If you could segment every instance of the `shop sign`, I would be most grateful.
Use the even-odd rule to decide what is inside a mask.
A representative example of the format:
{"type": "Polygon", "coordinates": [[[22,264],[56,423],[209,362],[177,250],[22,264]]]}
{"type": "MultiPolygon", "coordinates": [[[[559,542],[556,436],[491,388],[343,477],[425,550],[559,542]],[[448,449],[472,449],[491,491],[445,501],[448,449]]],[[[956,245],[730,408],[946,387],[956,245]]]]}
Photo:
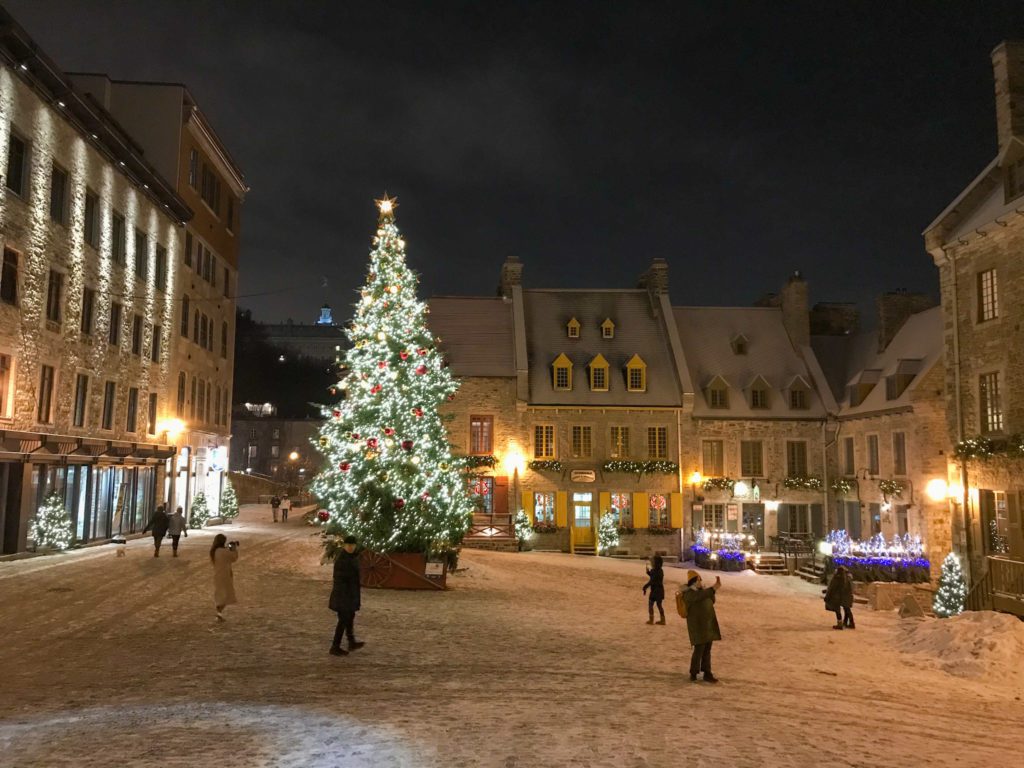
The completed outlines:
{"type": "Polygon", "coordinates": [[[596,474],[594,470],[572,470],[570,474],[570,478],[572,482],[583,483],[591,483],[596,481],[596,474]]]}

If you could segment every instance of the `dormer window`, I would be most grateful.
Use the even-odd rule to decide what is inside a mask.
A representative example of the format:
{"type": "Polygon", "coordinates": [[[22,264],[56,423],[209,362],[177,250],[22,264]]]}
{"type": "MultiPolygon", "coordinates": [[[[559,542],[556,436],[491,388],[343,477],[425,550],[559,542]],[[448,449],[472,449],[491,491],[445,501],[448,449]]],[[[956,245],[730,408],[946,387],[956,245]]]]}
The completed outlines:
{"type": "Polygon", "coordinates": [[[879,380],[880,376],[880,371],[876,369],[870,369],[862,372],[858,378],[848,386],[848,393],[850,406],[858,406],[865,400],[879,380]]]}
{"type": "Polygon", "coordinates": [[[789,402],[791,410],[805,410],[809,408],[809,397],[810,387],[802,377],[796,376],[789,386],[789,402]]]}
{"type": "Polygon", "coordinates": [[[601,326],[600,326],[603,339],[610,339],[614,338],[615,324],[609,319],[605,319],[601,326]]]}
{"type": "Polygon", "coordinates": [[[749,343],[747,337],[742,334],[738,334],[731,340],[731,346],[735,355],[746,355],[748,350],[749,343]]]}
{"type": "Polygon", "coordinates": [[[581,323],[573,316],[566,325],[568,338],[575,339],[580,338],[581,323]]]}
{"type": "Polygon", "coordinates": [[[706,394],[707,403],[710,408],[721,409],[725,409],[729,407],[728,394],[729,388],[727,382],[719,376],[716,376],[707,387],[706,394]]]}
{"type": "Polygon", "coordinates": [[[757,376],[750,386],[750,407],[753,409],[768,409],[770,406],[770,384],[761,376],[757,376]]]}
{"type": "Polygon", "coordinates": [[[898,399],[907,389],[920,369],[921,360],[899,360],[896,369],[893,373],[886,377],[886,400],[892,400],[898,399]]]}
{"type": "Polygon", "coordinates": [[[642,392],[646,391],[646,364],[638,355],[634,355],[626,364],[626,375],[627,391],[632,392],[642,392]]]}
{"type": "Polygon", "coordinates": [[[608,391],[609,387],[609,364],[605,358],[599,353],[589,364],[590,384],[591,391],[608,391]]]}
{"type": "Polygon", "coordinates": [[[1006,185],[1005,189],[1006,199],[1006,203],[1024,194],[1024,156],[1006,165],[1006,185]]]}
{"type": "Polygon", "coordinates": [[[552,365],[553,373],[552,385],[555,390],[567,391],[572,389],[572,364],[568,357],[563,353],[558,356],[552,365]]]}

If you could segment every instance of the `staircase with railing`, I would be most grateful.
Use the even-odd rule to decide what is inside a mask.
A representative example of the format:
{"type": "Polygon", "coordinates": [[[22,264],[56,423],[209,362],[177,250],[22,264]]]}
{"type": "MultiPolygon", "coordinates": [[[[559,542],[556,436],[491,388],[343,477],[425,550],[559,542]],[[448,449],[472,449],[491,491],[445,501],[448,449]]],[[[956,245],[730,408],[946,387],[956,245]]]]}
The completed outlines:
{"type": "Polygon", "coordinates": [[[1012,614],[1024,618],[1024,562],[1012,560],[1006,558],[989,556],[985,559],[986,565],[985,573],[977,580],[968,593],[966,603],[967,609],[976,611],[985,610],[993,610],[1012,614]]]}

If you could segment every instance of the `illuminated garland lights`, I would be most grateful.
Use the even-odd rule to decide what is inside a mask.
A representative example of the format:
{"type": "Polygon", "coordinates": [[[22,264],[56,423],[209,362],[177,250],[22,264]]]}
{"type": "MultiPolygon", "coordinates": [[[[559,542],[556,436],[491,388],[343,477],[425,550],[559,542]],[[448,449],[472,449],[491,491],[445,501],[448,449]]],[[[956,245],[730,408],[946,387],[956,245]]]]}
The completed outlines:
{"type": "Polygon", "coordinates": [[[975,460],[984,461],[1001,458],[1018,459],[1024,458],[1024,433],[1018,433],[1003,439],[996,439],[978,436],[966,439],[957,444],[954,450],[955,457],[962,460],[975,460]]]}
{"type": "Polygon", "coordinates": [[[702,484],[702,487],[705,492],[716,490],[725,490],[731,492],[737,482],[729,477],[714,477],[705,479],[702,484]]]}
{"type": "Polygon", "coordinates": [[[238,517],[239,509],[237,495],[229,479],[225,478],[224,487],[221,496],[219,509],[221,517],[225,519],[232,519],[238,517]]]}
{"type": "Polygon", "coordinates": [[[962,613],[965,608],[967,593],[967,588],[963,573],[958,557],[951,551],[942,564],[939,585],[933,601],[933,611],[938,618],[948,618],[962,613]]]}
{"type": "Polygon", "coordinates": [[[203,491],[198,491],[193,498],[189,514],[189,527],[195,529],[201,528],[206,525],[210,518],[210,511],[203,491]]]}
{"type": "Polygon", "coordinates": [[[520,549],[522,549],[534,535],[534,531],[528,516],[524,510],[519,509],[514,520],[514,529],[516,538],[520,549]]]}
{"type": "Polygon", "coordinates": [[[821,491],[823,488],[823,484],[820,478],[813,476],[792,476],[784,478],[783,484],[786,489],[791,490],[821,491]]]}
{"type": "Polygon", "coordinates": [[[45,499],[30,523],[29,537],[34,543],[36,549],[49,549],[61,551],[68,549],[74,543],[74,531],[71,519],[66,510],[61,496],[56,493],[51,493],[45,499]]]}
{"type": "Polygon", "coordinates": [[[837,496],[844,496],[850,493],[854,487],[854,481],[844,477],[840,477],[833,481],[831,485],[831,489],[837,496]]]}
{"type": "MultiPolygon", "coordinates": [[[[471,519],[474,503],[464,474],[468,457],[453,458],[439,407],[454,398],[458,386],[426,322],[429,309],[416,295],[418,279],[405,262],[405,244],[394,221],[394,200],[378,200],[380,214],[366,279],[347,332],[352,346],[344,352],[344,366],[349,374],[337,384],[346,396],[333,410],[325,409],[325,421],[317,438],[326,438],[326,464],[311,488],[329,514],[323,524],[326,537],[354,535],[362,546],[378,552],[407,552],[448,553],[461,543],[471,519]]],[[[474,466],[492,466],[485,457],[473,457],[474,466]]]]}
{"type": "Polygon", "coordinates": [[[527,464],[528,468],[534,471],[546,471],[561,472],[563,469],[563,464],[557,460],[532,460],[527,464]]]}
{"type": "Polygon", "coordinates": [[[561,529],[554,522],[544,521],[539,521],[534,523],[533,528],[534,533],[541,534],[556,533],[561,529]]]}
{"type": "Polygon", "coordinates": [[[730,571],[746,570],[747,566],[760,560],[760,555],[756,553],[757,545],[755,537],[748,534],[701,528],[695,533],[695,543],[691,548],[697,567],[730,571]]]}
{"type": "Polygon", "coordinates": [[[467,455],[455,459],[461,466],[467,469],[474,469],[482,467],[494,468],[497,462],[496,457],[492,455],[467,455]]]}
{"type": "Polygon", "coordinates": [[[613,460],[605,462],[602,466],[603,471],[611,473],[624,473],[640,475],[649,474],[672,474],[678,472],[678,464],[665,460],[649,460],[643,461],[613,460]]]}
{"type": "Polygon", "coordinates": [[[618,546],[620,542],[618,524],[615,516],[607,513],[601,517],[598,527],[597,535],[599,551],[604,554],[608,554],[610,550],[618,546]]]}
{"type": "Polygon", "coordinates": [[[878,482],[879,489],[882,494],[887,497],[901,497],[902,493],[905,488],[905,484],[901,481],[888,479],[880,479],[878,482]]]}

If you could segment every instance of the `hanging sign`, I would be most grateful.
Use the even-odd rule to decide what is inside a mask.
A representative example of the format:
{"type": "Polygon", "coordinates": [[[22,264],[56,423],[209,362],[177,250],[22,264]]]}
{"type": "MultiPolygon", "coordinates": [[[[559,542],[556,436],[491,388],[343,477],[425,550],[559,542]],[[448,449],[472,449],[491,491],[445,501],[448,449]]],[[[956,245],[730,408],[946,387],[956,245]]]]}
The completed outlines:
{"type": "Polygon", "coordinates": [[[596,481],[596,474],[594,470],[572,470],[570,474],[570,478],[572,482],[585,483],[591,483],[596,481]]]}

